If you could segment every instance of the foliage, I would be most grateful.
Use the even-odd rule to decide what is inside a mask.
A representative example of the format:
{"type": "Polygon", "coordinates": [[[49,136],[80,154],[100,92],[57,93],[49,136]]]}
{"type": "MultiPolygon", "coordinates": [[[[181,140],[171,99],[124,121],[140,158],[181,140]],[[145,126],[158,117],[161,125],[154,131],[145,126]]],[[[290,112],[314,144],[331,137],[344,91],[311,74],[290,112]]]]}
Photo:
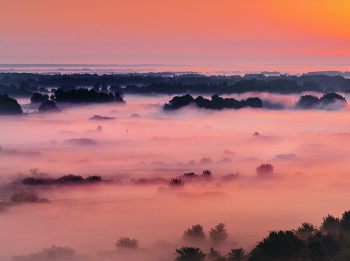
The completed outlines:
{"type": "Polygon", "coordinates": [[[206,238],[202,225],[198,224],[197,225],[193,225],[191,229],[189,228],[185,231],[183,235],[183,239],[188,240],[201,240],[206,238]]]}
{"type": "Polygon", "coordinates": [[[169,183],[171,186],[180,186],[184,185],[184,182],[179,178],[172,178],[169,183]]]}
{"type": "Polygon", "coordinates": [[[211,177],[212,176],[212,172],[208,170],[204,170],[202,174],[202,176],[207,177],[211,177]]]}
{"type": "Polygon", "coordinates": [[[176,96],[166,104],[164,106],[164,110],[175,110],[190,104],[195,104],[198,108],[215,109],[220,110],[226,108],[230,108],[239,109],[244,107],[261,108],[263,107],[261,99],[256,97],[252,98],[248,98],[247,100],[243,100],[239,101],[233,98],[222,98],[217,95],[213,95],[210,100],[199,96],[195,99],[189,94],[181,96],[176,96]]]}
{"type": "Polygon", "coordinates": [[[194,101],[193,97],[191,95],[187,94],[182,96],[177,96],[173,97],[173,99],[169,101],[169,103],[164,105],[164,109],[167,110],[173,110],[178,109],[184,106],[188,105],[194,101]]]}
{"type": "Polygon", "coordinates": [[[236,249],[231,249],[231,250],[228,254],[227,261],[240,261],[244,259],[245,257],[245,250],[244,252],[243,248],[238,248],[236,249]]]}
{"type": "Polygon", "coordinates": [[[211,229],[209,232],[209,236],[213,243],[215,244],[219,244],[226,241],[228,237],[228,232],[227,234],[226,228],[224,223],[219,223],[215,228],[211,228],[211,229]]]}
{"type": "Polygon", "coordinates": [[[23,114],[21,107],[15,99],[11,98],[6,94],[1,95],[0,93],[0,115],[10,115],[23,114]]]}
{"type": "Polygon", "coordinates": [[[12,195],[11,198],[11,202],[14,203],[34,203],[38,202],[39,198],[37,194],[34,192],[30,190],[26,191],[27,190],[23,190],[19,192],[12,195]]]}
{"type": "Polygon", "coordinates": [[[212,248],[211,246],[210,252],[207,256],[209,260],[216,260],[220,258],[221,257],[222,257],[219,251],[214,250],[213,246],[212,248]]]}
{"type": "Polygon", "coordinates": [[[184,246],[178,249],[175,249],[177,257],[175,259],[178,261],[204,261],[206,256],[200,249],[195,247],[190,247],[184,246]]]}
{"type": "Polygon", "coordinates": [[[31,103],[40,103],[48,100],[49,98],[50,97],[46,94],[34,93],[31,98],[31,103]]]}
{"type": "Polygon", "coordinates": [[[342,215],[342,217],[340,221],[340,227],[345,230],[343,231],[350,232],[350,211],[345,211],[342,215]]]}
{"type": "Polygon", "coordinates": [[[56,105],[56,103],[50,100],[48,100],[43,102],[42,102],[38,109],[39,112],[58,112],[60,111],[56,105]]]}
{"type": "Polygon", "coordinates": [[[14,261],[35,261],[62,260],[76,260],[75,255],[75,250],[71,248],[67,247],[57,247],[53,246],[50,248],[46,248],[39,252],[30,254],[29,255],[15,256],[11,259],[14,261]]]}
{"type": "Polygon", "coordinates": [[[315,234],[317,232],[317,228],[313,225],[310,223],[304,222],[301,227],[297,227],[299,228],[295,231],[294,231],[297,236],[301,239],[305,241],[306,240],[311,236],[315,234]]]}
{"type": "Polygon", "coordinates": [[[102,180],[101,176],[90,176],[85,179],[82,176],[69,174],[63,176],[59,178],[52,178],[32,177],[24,178],[21,182],[25,185],[32,185],[30,186],[39,185],[52,185],[57,184],[62,185],[75,184],[83,184],[97,182],[102,181],[102,180]]]}
{"type": "Polygon", "coordinates": [[[329,214],[327,216],[323,218],[323,222],[320,228],[320,230],[324,233],[334,233],[339,232],[340,226],[340,222],[339,218],[335,218],[335,217],[329,214]]]}
{"type": "Polygon", "coordinates": [[[261,164],[260,166],[256,168],[256,172],[258,177],[269,177],[273,175],[273,171],[274,167],[270,164],[261,164]]]}
{"type": "Polygon", "coordinates": [[[336,93],[332,92],[331,92],[324,95],[319,99],[318,97],[310,95],[301,96],[299,100],[296,104],[295,107],[299,109],[326,109],[325,105],[326,106],[332,103],[338,102],[346,104],[346,99],[342,96],[336,93]]]}
{"type": "Polygon", "coordinates": [[[131,239],[127,237],[122,237],[116,242],[115,246],[118,248],[122,248],[135,249],[138,247],[138,243],[139,241],[135,239],[131,239]]]}
{"type": "Polygon", "coordinates": [[[250,252],[248,259],[250,261],[278,261],[282,260],[287,261],[310,261],[309,253],[305,242],[300,239],[291,231],[271,231],[268,237],[264,238],[263,241],[259,242],[257,246],[250,252]]]}
{"type": "Polygon", "coordinates": [[[54,100],[58,102],[80,103],[96,103],[111,102],[115,101],[120,102],[124,102],[122,98],[119,93],[116,93],[115,95],[111,93],[97,92],[93,89],[89,90],[80,88],[76,90],[70,90],[65,92],[63,89],[57,89],[54,94],[54,100]]]}
{"type": "Polygon", "coordinates": [[[341,248],[340,241],[336,238],[335,234],[328,233],[327,235],[323,235],[319,232],[317,232],[314,236],[310,236],[307,241],[307,245],[310,253],[311,260],[316,261],[325,261],[329,260],[338,253],[340,252],[341,248]]]}

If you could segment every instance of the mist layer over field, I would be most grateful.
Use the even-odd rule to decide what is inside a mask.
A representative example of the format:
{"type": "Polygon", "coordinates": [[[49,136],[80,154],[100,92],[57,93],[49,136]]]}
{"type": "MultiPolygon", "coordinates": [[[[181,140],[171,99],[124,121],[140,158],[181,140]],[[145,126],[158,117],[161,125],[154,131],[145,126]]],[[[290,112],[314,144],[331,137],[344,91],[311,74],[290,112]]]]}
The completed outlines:
{"type": "MultiPolygon", "coordinates": [[[[12,256],[27,255],[52,246],[73,248],[76,252],[75,260],[130,260],[130,255],[139,260],[174,260],[174,248],[188,244],[181,239],[185,230],[193,225],[201,224],[208,237],[208,231],[219,223],[225,223],[229,237],[227,244],[216,247],[224,254],[234,247],[242,247],[249,250],[271,230],[296,228],[303,222],[311,222],[318,227],[327,213],[337,216],[350,208],[349,190],[350,186],[349,159],[350,125],[348,121],[350,114],[348,107],[338,110],[292,110],[293,105],[300,97],[262,95],[261,99],[284,105],[285,110],[248,109],[215,111],[190,107],[181,108],[175,112],[163,112],[162,104],[171,100],[170,96],[143,97],[125,96],[126,104],[75,106],[61,106],[62,112],[53,114],[32,114],[15,117],[0,117],[0,146],[1,198],[6,201],[14,193],[22,189],[31,189],[41,197],[49,199],[51,203],[35,204],[22,204],[9,207],[0,214],[0,260],[10,260],[12,256]],[[79,175],[85,177],[96,175],[110,181],[87,185],[47,186],[25,186],[19,181],[27,177],[46,177],[56,178],[68,174],[79,175]],[[185,185],[173,188],[168,181],[189,172],[202,175],[203,170],[211,170],[212,179],[184,179],[185,185]],[[121,236],[139,239],[139,250],[128,252],[117,250],[114,245],[121,236]],[[266,177],[257,176],[256,167],[268,163],[274,167],[273,173],[266,177]]],[[[202,247],[204,251],[209,252],[210,244],[206,242],[202,247]]]]}

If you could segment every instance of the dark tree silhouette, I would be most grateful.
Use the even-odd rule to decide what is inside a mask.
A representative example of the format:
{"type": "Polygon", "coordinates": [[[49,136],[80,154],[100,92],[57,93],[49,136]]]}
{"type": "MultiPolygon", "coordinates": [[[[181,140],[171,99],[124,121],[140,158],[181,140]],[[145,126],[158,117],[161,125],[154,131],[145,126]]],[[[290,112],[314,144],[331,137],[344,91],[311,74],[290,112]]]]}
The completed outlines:
{"type": "Polygon", "coordinates": [[[303,261],[310,261],[309,252],[307,248],[306,243],[300,239],[291,231],[271,231],[268,237],[264,238],[263,241],[259,242],[257,246],[251,251],[248,257],[248,261],[294,261],[298,260],[303,261]]]}
{"type": "Polygon", "coordinates": [[[164,107],[165,110],[173,110],[178,109],[184,106],[188,105],[194,101],[193,97],[191,95],[187,94],[182,96],[177,96],[173,97],[173,99],[168,102],[170,103],[165,104],[164,107]]]}
{"type": "Polygon", "coordinates": [[[340,222],[339,218],[335,218],[335,217],[329,214],[327,216],[323,218],[323,222],[320,228],[320,230],[324,233],[338,233],[340,228],[340,222]]]}
{"type": "Polygon", "coordinates": [[[102,181],[101,176],[97,176],[95,175],[93,176],[88,176],[86,179],[86,181],[91,182],[97,182],[102,181]]]}
{"type": "Polygon", "coordinates": [[[211,229],[209,232],[209,236],[211,240],[214,244],[218,244],[222,243],[226,241],[228,237],[228,233],[227,233],[225,224],[223,223],[219,223],[215,228],[211,228],[211,229]]]}
{"type": "Polygon", "coordinates": [[[206,99],[199,95],[195,100],[190,94],[188,94],[181,96],[176,96],[166,104],[164,106],[164,110],[175,110],[193,103],[199,108],[214,109],[220,110],[226,108],[230,108],[239,109],[245,107],[262,108],[262,103],[261,99],[256,97],[245,100],[239,101],[233,98],[223,98],[218,96],[217,94],[212,96],[210,100],[206,99]]]}
{"type": "Polygon", "coordinates": [[[96,82],[93,86],[93,90],[97,92],[101,91],[100,90],[100,86],[101,86],[99,82],[96,82]]]}
{"type": "Polygon", "coordinates": [[[320,98],[320,102],[326,104],[332,103],[336,101],[345,102],[346,104],[346,99],[340,95],[336,93],[332,92],[328,93],[324,95],[320,98]]]}
{"type": "Polygon", "coordinates": [[[184,185],[184,182],[179,178],[172,178],[169,183],[171,186],[180,186],[184,185]]]}
{"type": "Polygon", "coordinates": [[[239,248],[235,249],[230,249],[232,250],[228,253],[227,260],[228,261],[240,261],[244,260],[245,256],[245,250],[242,249],[244,248],[239,248]]]}
{"type": "Polygon", "coordinates": [[[338,101],[346,104],[346,99],[342,96],[336,93],[332,92],[324,95],[319,99],[317,97],[310,95],[301,96],[295,107],[301,109],[322,109],[326,108],[323,106],[326,106],[330,104],[338,101]]]}
{"type": "Polygon", "coordinates": [[[310,257],[312,261],[324,261],[333,260],[333,257],[340,252],[341,248],[341,245],[339,241],[334,234],[329,233],[326,235],[322,235],[321,232],[318,232],[314,235],[309,237],[307,241],[307,245],[310,253],[310,257]]]}
{"type": "Polygon", "coordinates": [[[21,107],[15,99],[11,98],[6,94],[1,95],[0,93],[0,115],[10,115],[23,114],[21,107]]]}
{"type": "Polygon", "coordinates": [[[57,104],[53,101],[49,100],[42,102],[38,109],[38,111],[42,113],[45,112],[58,112],[60,111],[56,105],[57,104]]]}
{"type": "Polygon", "coordinates": [[[30,190],[28,191],[23,190],[19,192],[12,195],[11,198],[11,202],[14,203],[37,203],[39,199],[38,195],[34,192],[30,190]]]}
{"type": "Polygon", "coordinates": [[[115,246],[118,248],[119,248],[137,249],[138,247],[138,243],[139,241],[135,239],[131,239],[127,237],[122,237],[116,242],[115,246]]]}
{"type": "Polygon", "coordinates": [[[207,177],[211,177],[212,176],[212,172],[208,170],[204,170],[202,174],[202,176],[207,177]]]}
{"type": "Polygon", "coordinates": [[[76,90],[70,90],[65,92],[65,91],[61,89],[57,89],[54,93],[54,95],[50,98],[53,100],[57,102],[81,103],[97,103],[114,102],[112,101],[119,102],[124,102],[122,98],[119,94],[116,93],[116,96],[111,93],[98,92],[93,89],[89,90],[80,88],[76,90]]]}
{"type": "Polygon", "coordinates": [[[342,215],[342,217],[340,221],[340,226],[344,231],[349,232],[350,232],[350,211],[345,211],[342,215]]]}
{"type": "Polygon", "coordinates": [[[295,231],[294,231],[297,236],[302,240],[306,241],[309,237],[314,235],[317,231],[317,228],[313,225],[310,223],[304,222],[301,227],[297,227],[299,228],[295,231]]]}
{"type": "Polygon", "coordinates": [[[175,259],[178,261],[204,261],[206,256],[200,249],[195,247],[190,247],[184,246],[178,249],[175,249],[177,257],[175,259]]]}
{"type": "Polygon", "coordinates": [[[40,103],[48,100],[49,98],[50,97],[46,94],[34,93],[31,98],[31,103],[40,103]]]}
{"type": "Polygon", "coordinates": [[[311,95],[304,95],[306,96],[301,96],[299,100],[296,105],[296,108],[303,109],[310,109],[315,108],[318,104],[319,100],[318,97],[311,95]]]}
{"type": "Polygon", "coordinates": [[[36,253],[32,253],[28,255],[14,256],[12,257],[12,261],[46,261],[50,260],[54,261],[71,260],[69,261],[76,260],[75,254],[75,250],[71,248],[67,247],[57,247],[53,246],[50,248],[46,248],[41,251],[39,251],[36,253]]]}
{"type": "Polygon", "coordinates": [[[256,172],[258,177],[269,177],[273,176],[273,171],[274,167],[270,164],[261,164],[260,166],[256,168],[256,172]]]}
{"type": "Polygon", "coordinates": [[[212,248],[211,246],[210,252],[207,256],[208,260],[215,260],[215,261],[219,258],[222,257],[219,251],[214,250],[213,246],[212,248]]]}
{"type": "Polygon", "coordinates": [[[197,225],[193,225],[191,229],[189,228],[185,231],[183,235],[183,239],[188,240],[202,240],[206,238],[202,225],[198,224],[197,225]]]}

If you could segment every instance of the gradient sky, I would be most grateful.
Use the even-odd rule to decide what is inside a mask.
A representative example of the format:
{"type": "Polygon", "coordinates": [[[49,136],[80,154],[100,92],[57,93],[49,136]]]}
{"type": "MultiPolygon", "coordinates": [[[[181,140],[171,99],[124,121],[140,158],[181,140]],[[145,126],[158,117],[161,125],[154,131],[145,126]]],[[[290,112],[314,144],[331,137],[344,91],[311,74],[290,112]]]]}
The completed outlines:
{"type": "Polygon", "coordinates": [[[248,0],[244,1],[234,0],[193,0],[189,1],[179,0],[174,1],[162,0],[130,0],[126,1],[114,0],[0,0],[0,63],[159,63],[216,62],[254,60],[293,62],[302,60],[323,63],[349,63],[350,51],[350,2],[346,0],[310,0],[306,1],[296,0],[248,0]]]}

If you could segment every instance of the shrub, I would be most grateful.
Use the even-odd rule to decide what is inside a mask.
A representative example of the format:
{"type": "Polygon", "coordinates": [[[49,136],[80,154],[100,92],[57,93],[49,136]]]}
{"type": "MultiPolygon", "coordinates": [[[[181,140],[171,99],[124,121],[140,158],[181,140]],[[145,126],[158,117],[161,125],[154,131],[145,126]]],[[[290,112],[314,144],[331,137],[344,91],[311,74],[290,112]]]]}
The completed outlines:
{"type": "Polygon", "coordinates": [[[118,248],[125,248],[134,249],[138,248],[138,243],[139,241],[135,239],[131,239],[127,237],[122,237],[116,242],[115,246],[118,248]]]}

